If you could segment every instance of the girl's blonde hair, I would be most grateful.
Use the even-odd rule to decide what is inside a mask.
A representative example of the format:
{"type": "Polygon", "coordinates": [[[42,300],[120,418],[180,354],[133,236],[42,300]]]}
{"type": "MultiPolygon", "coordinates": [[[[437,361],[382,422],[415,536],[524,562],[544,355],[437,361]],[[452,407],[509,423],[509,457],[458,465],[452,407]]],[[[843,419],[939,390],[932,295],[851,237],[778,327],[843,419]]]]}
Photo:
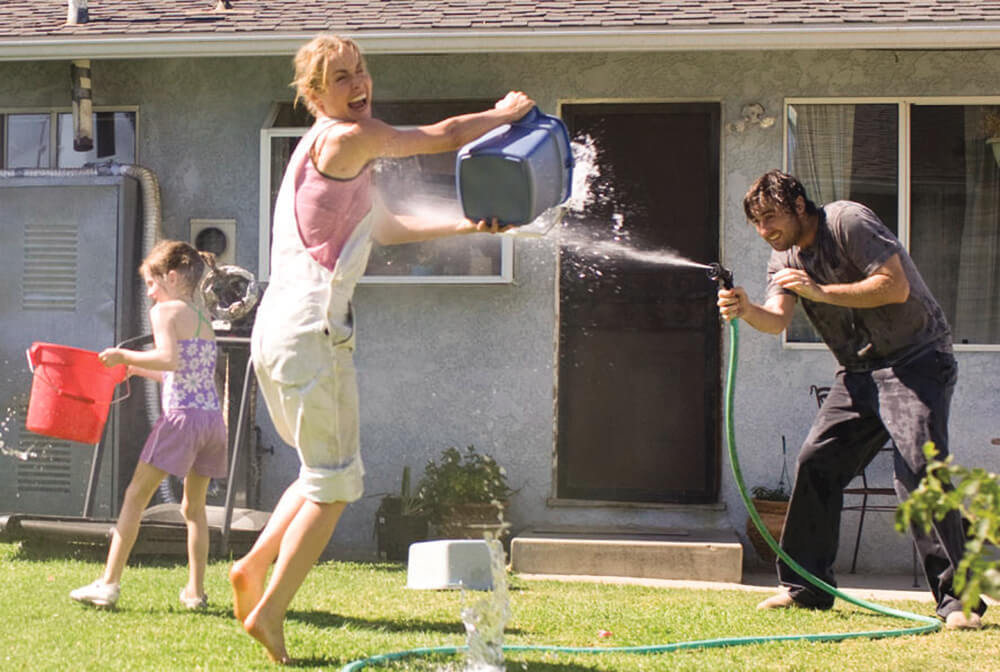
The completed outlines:
{"type": "Polygon", "coordinates": [[[212,271],[215,267],[215,255],[209,252],[201,252],[185,241],[171,240],[161,240],[155,244],[150,253],[140,266],[139,271],[142,276],[160,277],[164,276],[171,270],[176,271],[189,289],[193,292],[199,286],[206,271],[212,271]]]}
{"type": "Polygon", "coordinates": [[[326,91],[327,83],[328,64],[331,57],[352,53],[364,65],[364,59],[358,46],[353,40],[330,34],[320,34],[301,47],[294,58],[295,77],[290,85],[296,89],[295,105],[301,100],[312,115],[317,116],[318,111],[308,94],[320,94],[326,91]]]}

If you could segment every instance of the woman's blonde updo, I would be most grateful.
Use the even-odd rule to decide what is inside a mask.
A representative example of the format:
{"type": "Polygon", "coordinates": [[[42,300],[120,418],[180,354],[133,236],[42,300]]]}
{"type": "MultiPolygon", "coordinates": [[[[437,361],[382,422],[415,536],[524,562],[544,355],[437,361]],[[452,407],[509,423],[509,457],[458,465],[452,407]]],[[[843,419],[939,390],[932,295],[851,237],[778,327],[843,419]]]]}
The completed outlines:
{"type": "Polygon", "coordinates": [[[295,104],[301,100],[311,114],[316,117],[319,111],[312,102],[310,94],[320,94],[326,91],[327,83],[328,65],[331,57],[352,53],[363,63],[364,59],[358,46],[353,40],[330,34],[320,34],[301,47],[294,58],[295,77],[291,84],[296,90],[295,104]]]}

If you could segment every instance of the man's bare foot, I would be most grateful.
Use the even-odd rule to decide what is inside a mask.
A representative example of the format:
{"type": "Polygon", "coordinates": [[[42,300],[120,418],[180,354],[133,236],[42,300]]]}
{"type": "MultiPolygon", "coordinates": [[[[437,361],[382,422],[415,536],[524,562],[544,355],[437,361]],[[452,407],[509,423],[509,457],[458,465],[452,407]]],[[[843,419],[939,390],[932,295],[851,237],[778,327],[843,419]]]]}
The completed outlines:
{"type": "Polygon", "coordinates": [[[981,617],[974,612],[967,617],[961,609],[948,614],[945,621],[945,627],[949,630],[978,630],[982,628],[981,617]]]}
{"type": "Polygon", "coordinates": [[[271,661],[281,664],[290,664],[291,660],[285,648],[283,629],[283,623],[279,622],[276,627],[260,615],[260,610],[254,610],[243,622],[243,626],[246,632],[252,636],[264,646],[271,661]]]}
{"type": "Polygon", "coordinates": [[[266,566],[262,571],[256,569],[244,559],[235,562],[229,573],[229,578],[233,591],[234,616],[242,623],[255,608],[262,597],[264,592],[267,573],[266,566]]]}
{"type": "Polygon", "coordinates": [[[757,609],[762,610],[788,608],[798,606],[790,595],[786,590],[782,590],[761,602],[757,605],[757,609]]]}

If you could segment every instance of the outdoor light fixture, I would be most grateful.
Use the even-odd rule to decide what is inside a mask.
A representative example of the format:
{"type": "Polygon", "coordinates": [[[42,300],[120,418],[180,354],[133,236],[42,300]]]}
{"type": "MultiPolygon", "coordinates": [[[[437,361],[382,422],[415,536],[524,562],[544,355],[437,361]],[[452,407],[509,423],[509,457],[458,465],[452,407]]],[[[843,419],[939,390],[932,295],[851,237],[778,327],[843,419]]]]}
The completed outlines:
{"type": "Polygon", "coordinates": [[[759,103],[750,103],[743,106],[741,110],[741,120],[727,124],[727,130],[734,133],[741,133],[753,126],[758,126],[762,128],[770,128],[776,121],[773,116],[765,116],[765,108],[759,103]]]}

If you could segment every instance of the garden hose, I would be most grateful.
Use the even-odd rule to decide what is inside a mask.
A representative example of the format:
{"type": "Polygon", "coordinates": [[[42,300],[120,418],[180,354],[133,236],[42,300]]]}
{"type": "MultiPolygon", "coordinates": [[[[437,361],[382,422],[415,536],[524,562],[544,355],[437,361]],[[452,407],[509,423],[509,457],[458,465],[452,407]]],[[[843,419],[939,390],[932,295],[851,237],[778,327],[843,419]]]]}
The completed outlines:
{"type": "MultiPolygon", "coordinates": [[[[918,622],[920,626],[887,630],[835,633],[734,637],[650,645],[614,647],[578,647],[535,645],[503,645],[503,652],[546,652],[580,654],[601,654],[616,653],[651,654],[702,648],[717,648],[780,641],[839,641],[856,638],[884,638],[908,635],[926,634],[941,629],[941,623],[938,619],[872,603],[843,593],[806,570],[788,556],[766,529],[748,494],[736,453],[733,420],[733,402],[739,334],[737,320],[729,320],[730,345],[724,401],[726,440],[733,475],[741,497],[755,526],[773,551],[790,567],[820,590],[860,607],[883,615],[918,622]]],[[[413,649],[376,655],[349,663],[341,668],[340,672],[354,672],[368,666],[411,657],[458,654],[467,651],[468,646],[441,646],[413,649]]]]}

